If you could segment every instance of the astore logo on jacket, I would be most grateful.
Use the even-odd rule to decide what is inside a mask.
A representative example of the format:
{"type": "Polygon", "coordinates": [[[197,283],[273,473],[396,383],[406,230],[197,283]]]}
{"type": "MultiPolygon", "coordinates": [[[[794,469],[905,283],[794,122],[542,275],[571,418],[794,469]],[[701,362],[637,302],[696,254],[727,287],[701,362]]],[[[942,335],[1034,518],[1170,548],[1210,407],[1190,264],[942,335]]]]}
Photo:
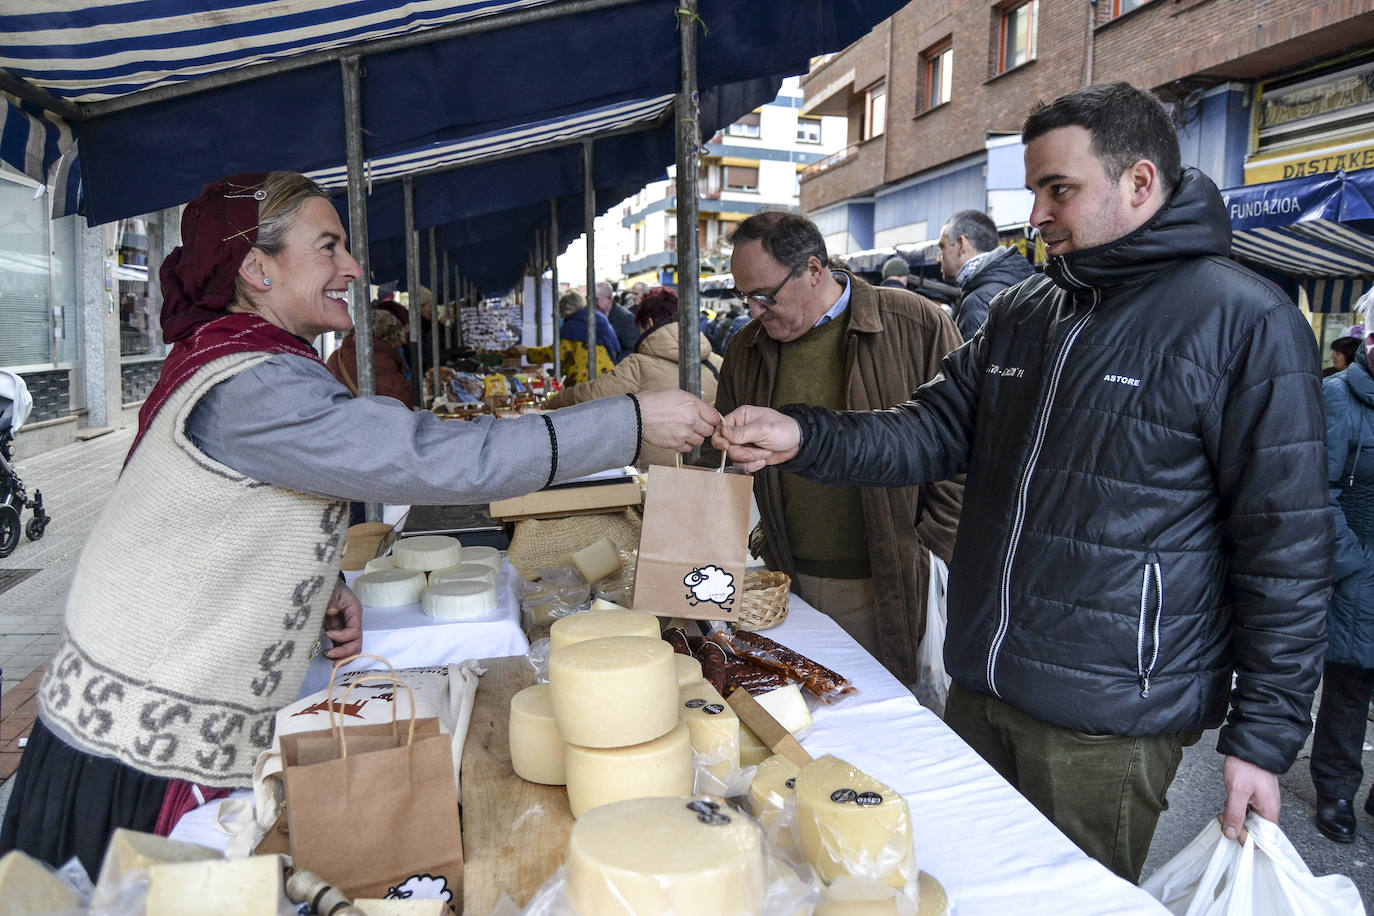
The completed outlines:
{"type": "Polygon", "coordinates": [[[1141,385],[1141,379],[1123,375],[1112,374],[1108,374],[1103,377],[1103,381],[1139,388],[1141,385]]]}

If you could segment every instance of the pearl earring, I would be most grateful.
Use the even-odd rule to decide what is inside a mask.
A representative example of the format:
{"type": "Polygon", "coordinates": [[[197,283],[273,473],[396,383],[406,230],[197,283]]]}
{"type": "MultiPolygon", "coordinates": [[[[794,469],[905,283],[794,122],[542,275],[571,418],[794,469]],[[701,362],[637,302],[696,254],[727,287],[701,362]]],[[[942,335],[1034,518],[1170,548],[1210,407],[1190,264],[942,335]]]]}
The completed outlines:
{"type": "Polygon", "coordinates": [[[271,285],[271,281],[269,277],[264,277],[262,281],[265,287],[271,285]]]}

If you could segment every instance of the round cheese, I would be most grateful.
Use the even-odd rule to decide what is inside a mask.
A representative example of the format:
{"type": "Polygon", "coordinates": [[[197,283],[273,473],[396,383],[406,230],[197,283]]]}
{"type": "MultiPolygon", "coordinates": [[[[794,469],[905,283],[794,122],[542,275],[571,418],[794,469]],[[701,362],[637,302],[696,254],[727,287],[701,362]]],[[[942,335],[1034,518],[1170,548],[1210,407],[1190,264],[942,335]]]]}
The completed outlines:
{"type": "Polygon", "coordinates": [[[629,747],[591,748],[570,744],[566,745],[564,770],[571,812],[575,817],[600,806],[629,799],[690,794],[694,783],[693,758],[688,729],[684,723],[679,724],[660,738],[629,747]]]}
{"type": "Polygon", "coordinates": [[[843,874],[871,877],[895,888],[905,887],[912,874],[912,843],[908,803],[892,789],[836,757],[826,755],[805,766],[795,780],[799,837],[803,855],[827,884],[843,874]]]}
{"type": "Polygon", "coordinates": [[[694,753],[701,756],[704,768],[721,781],[727,781],[740,767],[740,723],[736,714],[709,682],[701,680],[679,691],[679,716],[688,727],[694,753]]]}
{"type": "Polygon", "coordinates": [[[657,616],[643,612],[623,609],[596,611],[570,614],[557,620],[552,624],[549,635],[551,652],[557,652],[560,648],[587,640],[615,636],[635,636],[659,639],[661,635],[657,616]]]}
{"type": "Polygon", "coordinates": [[[377,608],[398,607],[419,602],[426,586],[425,574],[417,570],[401,569],[383,569],[359,575],[354,581],[352,589],[362,605],[377,608]]]}
{"type": "Polygon", "coordinates": [[[700,662],[691,656],[675,652],[673,659],[678,680],[679,690],[694,685],[703,679],[703,672],[700,662]]]}
{"type": "Polygon", "coordinates": [[[677,709],[678,691],[671,647],[662,639],[639,636],[616,636],[578,642],[552,652],[549,663],[549,677],[554,713],[561,736],[567,743],[588,747],[627,747],[663,736],[678,723],[677,709]]]}
{"type": "Polygon", "coordinates": [[[460,563],[454,566],[435,570],[429,573],[428,580],[430,585],[434,585],[449,581],[465,580],[480,581],[496,586],[496,573],[489,565],[478,563],[460,563]]]}
{"type": "Polygon", "coordinates": [[[463,549],[457,538],[440,535],[429,535],[404,538],[397,540],[392,549],[397,568],[429,571],[457,565],[460,561],[463,549]]]}
{"type": "Polygon", "coordinates": [[[511,698],[509,728],[509,743],[512,765],[516,774],[527,781],[548,785],[563,785],[565,781],[565,746],[555,724],[549,687],[545,684],[535,684],[520,691],[511,698]]]}
{"type": "Polygon", "coordinates": [[[363,569],[364,573],[373,572],[379,570],[396,568],[394,558],[388,554],[367,561],[363,569]]]}
{"type": "Polygon", "coordinates": [[[748,791],[752,813],[760,822],[766,832],[785,808],[789,800],[795,798],[795,782],[801,767],[783,755],[772,755],[758,765],[748,791]]]}
{"type": "Polygon", "coordinates": [[[474,620],[490,616],[496,610],[497,598],[495,587],[485,582],[468,580],[453,580],[431,585],[424,590],[421,601],[423,612],[430,617],[447,620],[474,620]]]}
{"type": "Polygon", "coordinates": [[[455,559],[453,563],[479,563],[486,565],[499,574],[502,567],[502,556],[500,551],[494,547],[479,545],[477,546],[468,546],[462,548],[461,560],[455,559]]]}
{"type": "MultiPolygon", "coordinates": [[[[814,916],[901,916],[912,913],[909,902],[891,887],[872,880],[843,875],[821,891],[825,900],[814,908],[814,916]]],[[[930,875],[923,872],[918,876],[918,902],[913,916],[949,916],[950,912],[948,897],[942,885],[930,875]]]]}
{"type": "Polygon", "coordinates": [[[588,916],[636,916],[670,913],[674,916],[757,916],[763,912],[766,882],[764,860],[758,828],[717,799],[680,797],[630,800],[593,809],[576,821],[569,838],[566,871],[568,901],[579,913],[588,916]]]}

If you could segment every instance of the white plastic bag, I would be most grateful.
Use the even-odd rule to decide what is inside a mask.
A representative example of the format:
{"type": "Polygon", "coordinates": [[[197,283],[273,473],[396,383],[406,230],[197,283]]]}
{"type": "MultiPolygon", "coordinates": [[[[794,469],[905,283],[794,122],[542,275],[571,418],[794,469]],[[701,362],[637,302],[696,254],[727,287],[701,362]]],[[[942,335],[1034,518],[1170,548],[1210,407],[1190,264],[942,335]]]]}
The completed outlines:
{"type": "Polygon", "coordinates": [[[929,552],[930,563],[925,635],[918,649],[917,681],[914,692],[920,703],[942,717],[951,680],[945,669],[943,655],[947,618],[947,604],[948,566],[938,557],[929,552]]]}
{"type": "Polygon", "coordinates": [[[1315,877],[1277,824],[1249,812],[1244,825],[1248,835],[1244,846],[1223,836],[1219,822],[1214,820],[1185,848],[1140,885],[1177,916],[1364,916],[1365,910],[1358,890],[1350,878],[1342,875],[1315,877]]]}

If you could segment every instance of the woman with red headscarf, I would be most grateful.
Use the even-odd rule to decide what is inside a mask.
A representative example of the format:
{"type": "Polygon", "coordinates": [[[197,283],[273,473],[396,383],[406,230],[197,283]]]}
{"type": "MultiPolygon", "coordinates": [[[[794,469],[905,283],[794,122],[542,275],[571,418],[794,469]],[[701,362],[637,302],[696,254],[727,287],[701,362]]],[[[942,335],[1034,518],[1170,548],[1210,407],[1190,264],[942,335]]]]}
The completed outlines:
{"type": "Polygon", "coordinates": [[[297,697],[309,660],[321,650],[332,659],[354,654],[361,644],[361,607],[337,580],[348,502],[470,503],[523,494],[571,477],[633,462],[644,444],[685,450],[709,436],[720,417],[711,407],[680,390],[609,399],[565,411],[503,420],[444,423],[430,413],[398,410],[391,398],[355,397],[329,373],[308,342],[321,333],[351,328],[345,291],[360,274],[336,212],[319,188],[295,172],[234,175],[209,185],[182,215],[182,244],[162,266],[164,339],[176,343],[140,415],[138,434],[102,516],[86,543],[69,594],[63,640],[39,689],[40,706],[0,834],[0,853],[15,847],[56,866],[75,854],[94,875],[115,827],[152,831],[190,784],[220,789],[250,784],[256,756],[272,742],[275,712],[297,697]]]}

